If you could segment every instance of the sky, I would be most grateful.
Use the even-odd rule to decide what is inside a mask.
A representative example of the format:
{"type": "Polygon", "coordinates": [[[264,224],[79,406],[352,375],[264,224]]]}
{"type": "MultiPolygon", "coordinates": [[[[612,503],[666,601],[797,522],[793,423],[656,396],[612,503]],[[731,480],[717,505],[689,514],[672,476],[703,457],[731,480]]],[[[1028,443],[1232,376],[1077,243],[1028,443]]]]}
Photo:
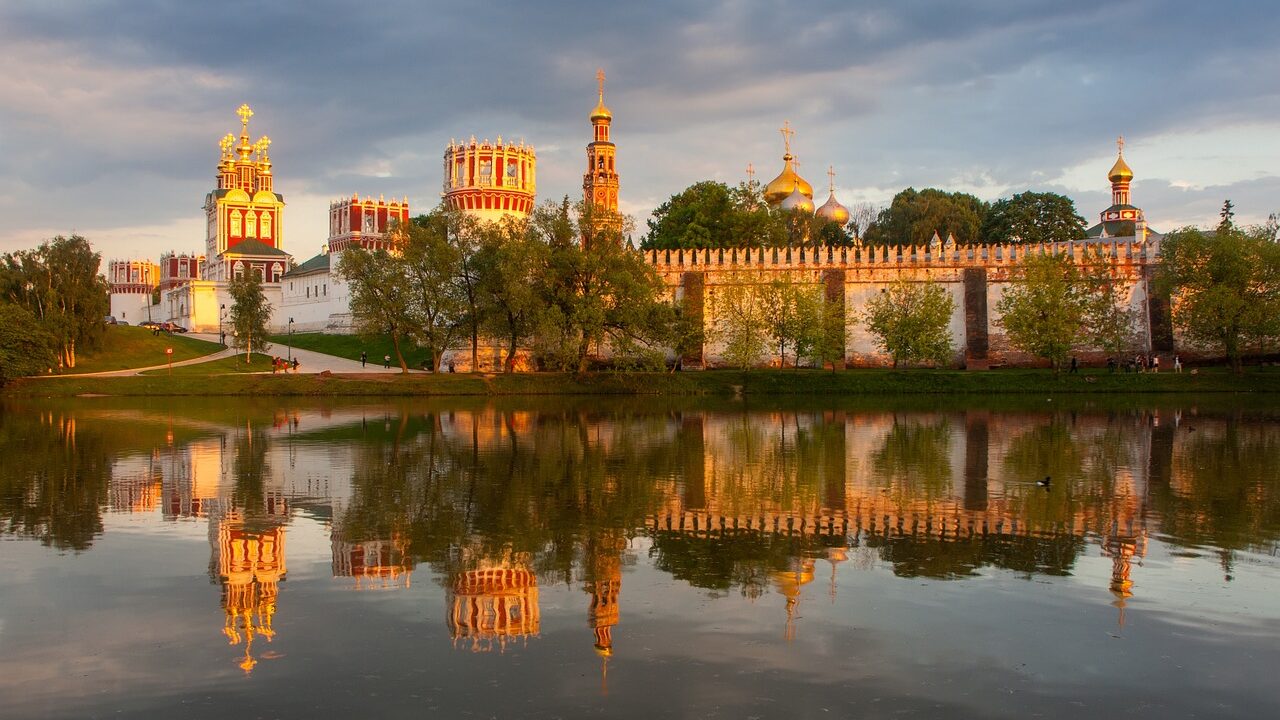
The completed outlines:
{"type": "Polygon", "coordinates": [[[1121,133],[1134,175],[1133,198],[1156,230],[1213,223],[1224,198],[1233,199],[1239,222],[1259,223],[1280,207],[1280,15],[1274,2],[1147,0],[902,0],[787,3],[745,0],[601,2],[262,2],[166,0],[5,0],[0,9],[0,252],[29,247],[57,234],[84,234],[107,258],[154,257],[164,251],[203,251],[203,199],[214,186],[219,138],[238,129],[237,106],[252,105],[251,135],[269,135],[277,191],[286,196],[284,247],[300,261],[319,251],[327,236],[329,202],[349,195],[407,197],[415,214],[440,202],[442,154],[451,138],[523,138],[537,148],[539,201],[580,196],[598,67],[605,70],[621,179],[621,205],[642,232],[653,207],[700,179],[742,182],[749,162],[764,183],[781,171],[783,121],[796,129],[792,147],[822,203],[832,165],[840,202],[885,204],[905,186],[967,191],[990,201],[1030,189],[1068,194],[1091,225],[1110,200],[1106,177],[1121,133]]]}

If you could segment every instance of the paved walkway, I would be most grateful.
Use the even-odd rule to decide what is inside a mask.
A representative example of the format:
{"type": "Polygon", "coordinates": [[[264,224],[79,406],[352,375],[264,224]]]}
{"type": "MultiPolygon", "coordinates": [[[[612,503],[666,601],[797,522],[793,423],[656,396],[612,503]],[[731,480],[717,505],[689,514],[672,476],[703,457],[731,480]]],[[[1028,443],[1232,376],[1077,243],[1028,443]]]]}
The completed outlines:
{"type": "MultiPolygon", "coordinates": [[[[169,368],[170,364],[163,364],[153,366],[112,371],[103,371],[91,373],[72,373],[32,376],[30,377],[51,378],[82,377],[119,377],[140,375],[144,372],[152,370],[163,370],[169,368]]],[[[178,367],[199,364],[229,357],[234,355],[236,351],[228,347],[210,354],[172,363],[172,367],[178,367]]],[[[216,342],[216,336],[212,342],[216,342]]]]}
{"type": "MultiPolygon", "coordinates": [[[[380,361],[374,363],[374,358],[370,357],[367,366],[362,367],[358,359],[349,359],[295,347],[291,348],[283,343],[271,343],[270,354],[283,358],[295,357],[300,361],[299,374],[317,373],[328,371],[334,373],[401,373],[400,367],[393,362],[391,369],[384,369],[380,361]]],[[[218,339],[217,334],[199,334],[193,333],[188,336],[217,343],[218,339]]]]}

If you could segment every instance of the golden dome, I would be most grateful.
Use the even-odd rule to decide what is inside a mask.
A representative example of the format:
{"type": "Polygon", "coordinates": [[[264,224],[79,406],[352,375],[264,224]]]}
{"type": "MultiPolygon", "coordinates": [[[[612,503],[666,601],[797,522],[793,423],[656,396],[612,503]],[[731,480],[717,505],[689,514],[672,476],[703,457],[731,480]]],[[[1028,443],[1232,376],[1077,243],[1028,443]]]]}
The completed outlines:
{"type": "Polygon", "coordinates": [[[815,207],[813,202],[809,197],[802,193],[799,187],[798,187],[780,203],[778,207],[783,210],[802,212],[808,214],[813,214],[815,207]]]}
{"type": "Polygon", "coordinates": [[[1112,182],[1128,181],[1133,179],[1133,172],[1120,154],[1115,163],[1109,172],[1108,179],[1112,182]]]}
{"type": "Polygon", "coordinates": [[[601,96],[596,107],[592,111],[589,118],[591,122],[602,121],[609,121],[612,117],[611,111],[604,105],[602,96],[601,96]]]}
{"type": "Polygon", "coordinates": [[[813,190],[811,185],[796,173],[794,166],[794,156],[788,153],[783,156],[785,165],[783,171],[765,187],[764,196],[767,203],[771,206],[777,207],[792,194],[797,191],[811,201],[813,196],[813,190]]]}
{"type": "Polygon", "coordinates": [[[848,223],[851,216],[849,210],[839,203],[832,192],[827,200],[822,206],[817,209],[816,214],[819,217],[838,224],[842,226],[848,223]]]}

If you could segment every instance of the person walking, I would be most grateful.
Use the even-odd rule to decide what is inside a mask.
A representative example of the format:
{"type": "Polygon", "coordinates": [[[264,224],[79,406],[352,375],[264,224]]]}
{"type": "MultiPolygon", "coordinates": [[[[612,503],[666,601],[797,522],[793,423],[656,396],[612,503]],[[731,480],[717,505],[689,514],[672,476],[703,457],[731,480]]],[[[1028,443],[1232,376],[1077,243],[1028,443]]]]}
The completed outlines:
{"type": "Polygon", "coordinates": [[[1070,367],[1069,374],[1078,374],[1078,360],[1076,356],[1072,356],[1070,360],[1070,367]]]}
{"type": "Polygon", "coordinates": [[[1159,369],[1160,363],[1158,355],[1152,355],[1151,368],[1153,373],[1158,373],[1159,369]]]}
{"type": "Polygon", "coordinates": [[[1174,359],[1174,370],[1176,374],[1180,374],[1182,371],[1182,364],[1179,356],[1175,354],[1174,359]]]}
{"type": "Polygon", "coordinates": [[[389,354],[384,354],[384,369],[390,369],[391,363],[391,358],[389,354]]]}
{"type": "Polygon", "coordinates": [[[363,370],[366,366],[367,358],[367,352],[362,350],[360,354],[360,362],[363,370]]]}
{"type": "Polygon", "coordinates": [[[300,363],[299,359],[295,357],[292,361],[292,370],[294,374],[297,374],[300,363]]]}

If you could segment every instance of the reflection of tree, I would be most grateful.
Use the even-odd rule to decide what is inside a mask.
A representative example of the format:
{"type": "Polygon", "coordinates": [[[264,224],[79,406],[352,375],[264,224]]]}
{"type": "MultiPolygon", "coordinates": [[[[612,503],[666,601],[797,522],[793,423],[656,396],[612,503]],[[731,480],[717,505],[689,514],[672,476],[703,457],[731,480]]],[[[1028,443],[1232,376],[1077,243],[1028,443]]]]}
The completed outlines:
{"type": "Polygon", "coordinates": [[[901,506],[917,500],[932,501],[946,496],[951,492],[950,427],[945,418],[929,424],[896,418],[880,449],[873,454],[872,463],[883,488],[890,490],[895,501],[901,506]]]}
{"type": "Polygon", "coordinates": [[[977,534],[949,540],[925,535],[872,536],[867,539],[867,547],[878,548],[884,561],[891,563],[895,574],[904,577],[924,577],[951,579],[974,575],[980,567],[993,566],[1028,574],[1069,575],[1077,557],[1085,548],[1085,538],[1064,533],[1039,535],[977,534]]]}
{"type": "Polygon", "coordinates": [[[63,550],[87,550],[102,531],[102,511],[106,504],[112,469],[113,447],[103,432],[79,431],[74,416],[42,412],[38,417],[20,413],[0,412],[0,467],[0,532],[37,538],[44,544],[63,550]]]}
{"type": "MultiPolygon", "coordinates": [[[[1272,423],[1245,424],[1233,418],[1222,424],[1197,419],[1195,434],[1185,429],[1176,447],[1170,485],[1157,484],[1152,487],[1152,505],[1162,515],[1162,531],[1184,544],[1217,546],[1227,552],[1251,548],[1273,553],[1280,534],[1280,487],[1274,474],[1280,465],[1280,433],[1272,423]]],[[[1224,554],[1224,567],[1230,563],[1229,555],[1224,554]]]]}

